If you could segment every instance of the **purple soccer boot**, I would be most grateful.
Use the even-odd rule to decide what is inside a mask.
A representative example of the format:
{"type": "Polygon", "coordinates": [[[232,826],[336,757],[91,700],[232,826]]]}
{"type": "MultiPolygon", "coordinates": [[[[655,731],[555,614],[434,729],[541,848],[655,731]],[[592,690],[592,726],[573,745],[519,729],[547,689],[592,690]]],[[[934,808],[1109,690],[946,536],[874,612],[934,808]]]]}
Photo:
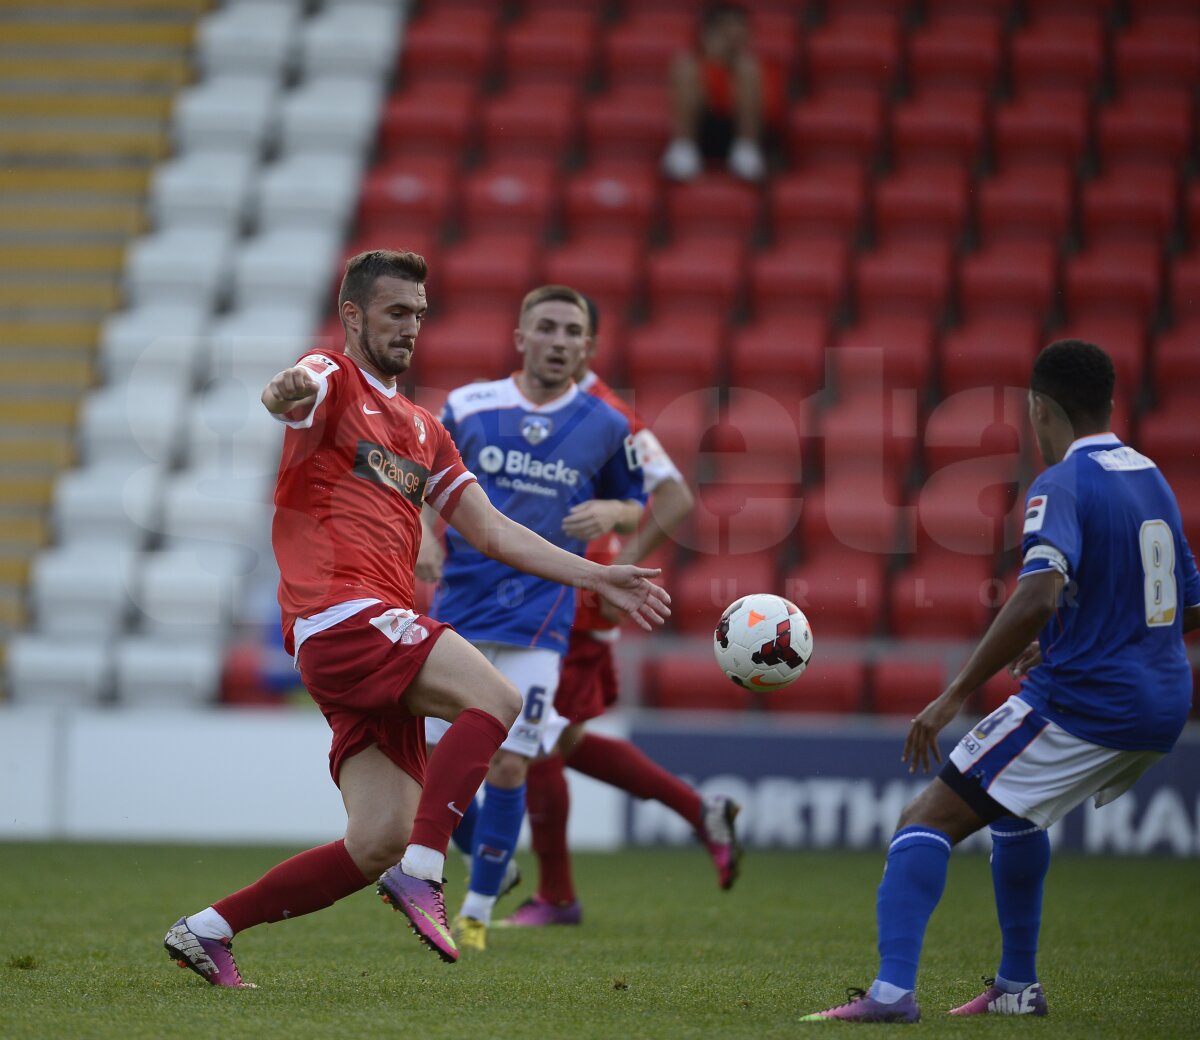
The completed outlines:
{"type": "Polygon", "coordinates": [[[729,891],[738,877],[743,850],[737,839],[735,821],[741,806],[726,795],[718,795],[705,800],[702,821],[697,834],[707,849],[717,871],[719,888],[729,891]]]}
{"type": "Polygon", "coordinates": [[[582,909],[578,900],[564,905],[551,902],[536,896],[521,904],[512,914],[497,923],[498,927],[518,927],[533,928],[560,925],[580,925],[582,920],[582,909]]]}
{"type": "Polygon", "coordinates": [[[908,993],[893,1004],[885,1004],[874,999],[861,989],[847,989],[848,1003],[801,1017],[801,1022],[832,1020],[909,1024],[919,1022],[920,1011],[912,992],[908,993]]]}
{"type": "Polygon", "coordinates": [[[1040,983],[1033,983],[1016,993],[1008,993],[996,987],[994,978],[984,978],[985,991],[967,1003],[951,1010],[949,1014],[958,1016],[979,1014],[1026,1015],[1045,1016],[1048,1012],[1047,1004],[1044,991],[1040,983]]]}
{"type": "Polygon", "coordinates": [[[209,939],[198,936],[189,929],[186,917],[181,917],[170,929],[164,939],[164,946],[169,955],[180,967],[192,970],[212,985],[233,988],[257,988],[252,984],[243,980],[233,956],[231,939],[209,939]]]}
{"type": "Polygon", "coordinates": [[[377,891],[383,901],[404,914],[418,940],[432,950],[444,961],[452,963],[458,960],[459,951],[452,937],[446,912],[443,891],[444,883],[416,878],[405,873],[397,863],[382,874],[377,884],[377,891]]]}

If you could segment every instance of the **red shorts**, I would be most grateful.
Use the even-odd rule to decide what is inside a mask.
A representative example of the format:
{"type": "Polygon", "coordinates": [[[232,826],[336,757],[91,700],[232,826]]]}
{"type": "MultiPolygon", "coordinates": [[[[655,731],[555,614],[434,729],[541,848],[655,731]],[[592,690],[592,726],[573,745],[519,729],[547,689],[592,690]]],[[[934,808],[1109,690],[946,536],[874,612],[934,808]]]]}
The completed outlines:
{"type": "Polygon", "coordinates": [[[405,630],[402,618],[389,617],[372,625],[372,619],[379,619],[390,609],[383,603],[372,605],[331,628],[309,636],[299,648],[300,678],[333,730],[329,769],[336,785],[343,761],[374,744],[394,763],[420,784],[424,783],[426,758],[424,718],[412,716],[402,701],[406,690],[415,678],[441,633],[450,627],[421,614],[405,630]]]}
{"type": "Polygon", "coordinates": [[[617,701],[618,689],[611,643],[596,639],[585,632],[571,631],[568,650],[564,658],[554,702],[555,710],[572,723],[580,723],[602,715],[617,701]]]}

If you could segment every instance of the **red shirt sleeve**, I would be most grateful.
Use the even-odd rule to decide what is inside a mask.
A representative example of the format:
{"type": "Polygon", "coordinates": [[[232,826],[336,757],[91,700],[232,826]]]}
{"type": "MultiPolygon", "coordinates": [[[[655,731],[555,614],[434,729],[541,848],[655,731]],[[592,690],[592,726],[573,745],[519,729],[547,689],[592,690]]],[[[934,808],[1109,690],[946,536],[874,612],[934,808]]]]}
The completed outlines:
{"type": "Polygon", "coordinates": [[[443,425],[429,413],[425,412],[426,424],[434,441],[434,452],[430,476],[426,484],[425,501],[448,522],[464,490],[471,484],[477,482],[473,473],[466,467],[452,438],[443,425]]]}

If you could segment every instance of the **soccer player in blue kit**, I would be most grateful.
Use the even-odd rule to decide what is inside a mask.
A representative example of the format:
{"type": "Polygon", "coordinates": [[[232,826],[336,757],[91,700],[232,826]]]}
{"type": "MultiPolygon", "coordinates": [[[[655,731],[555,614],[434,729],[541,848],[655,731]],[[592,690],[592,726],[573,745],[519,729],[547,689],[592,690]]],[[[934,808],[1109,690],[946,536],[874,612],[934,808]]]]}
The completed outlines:
{"type": "MultiPolygon", "coordinates": [[[[628,534],[638,526],[645,500],[644,477],[626,418],[608,404],[576,387],[572,377],[589,348],[589,321],[585,300],[569,286],[543,286],[525,295],[514,340],[523,360],[521,371],[506,379],[463,386],[450,393],[441,419],[495,507],[560,547],[582,555],[589,541],[613,530],[628,534]]],[[[477,646],[523,695],[523,710],[491,764],[484,787],[485,798],[474,828],[474,849],[469,890],[455,925],[456,938],[465,949],[484,949],[492,910],[518,839],[525,812],[525,778],[530,760],[552,749],[566,724],[552,706],[574,613],[575,598],[567,587],[527,576],[478,552],[452,530],[448,531],[445,563],[431,612],[477,646]]]]}
{"type": "Polygon", "coordinates": [[[989,824],[993,842],[991,865],[1002,944],[1000,968],[982,993],[950,1014],[1046,1014],[1048,1004],[1035,967],[1043,888],[1051,854],[1046,828],[1092,795],[1098,807],[1117,798],[1174,746],[1189,712],[1193,682],[1182,634],[1200,627],[1200,574],[1185,538],[1175,496],[1154,462],[1108,433],[1115,373],[1109,356],[1093,344],[1065,339],[1045,348],[1034,362],[1029,399],[1029,417],[1047,469],[1034,480],[1027,500],[1018,586],[955,680],[912,721],[902,757],[913,771],[941,758],[936,739],[970,694],[1007,663],[1023,688],[962,738],[937,777],[904,809],[890,846],[876,902],[880,967],[869,992],[851,991],[850,1002],[801,1019],[904,1023],[920,1020],[914,989],[925,927],[944,890],[951,847],[989,824]]]}

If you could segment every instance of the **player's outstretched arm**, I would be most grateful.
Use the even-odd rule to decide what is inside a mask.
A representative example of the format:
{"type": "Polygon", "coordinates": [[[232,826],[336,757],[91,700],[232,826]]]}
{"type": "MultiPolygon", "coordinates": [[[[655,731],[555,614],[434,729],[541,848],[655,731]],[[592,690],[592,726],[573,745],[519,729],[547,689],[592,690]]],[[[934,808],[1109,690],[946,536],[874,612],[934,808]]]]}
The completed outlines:
{"type": "Polygon", "coordinates": [[[901,760],[908,763],[911,773],[919,767],[928,772],[932,760],[940,762],[941,756],[936,740],[938,734],[958,713],[967,697],[998,671],[1023,653],[1055,611],[1064,582],[1063,574],[1049,569],[1020,579],[1013,595],[1004,606],[958,675],[940,695],[922,710],[911,723],[901,760]]]}
{"type": "Polygon", "coordinates": [[[670,597],[663,589],[648,580],[658,574],[659,570],[628,566],[604,567],[553,545],[535,533],[500,513],[477,484],[472,483],[463,492],[447,521],[477,550],[518,570],[567,585],[592,590],[632,617],[646,631],[663,622],[670,614],[670,597]]]}
{"type": "Polygon", "coordinates": [[[302,418],[315,403],[320,385],[317,379],[303,366],[295,366],[278,373],[264,388],[260,399],[267,410],[273,414],[295,413],[298,420],[302,418]]]}

